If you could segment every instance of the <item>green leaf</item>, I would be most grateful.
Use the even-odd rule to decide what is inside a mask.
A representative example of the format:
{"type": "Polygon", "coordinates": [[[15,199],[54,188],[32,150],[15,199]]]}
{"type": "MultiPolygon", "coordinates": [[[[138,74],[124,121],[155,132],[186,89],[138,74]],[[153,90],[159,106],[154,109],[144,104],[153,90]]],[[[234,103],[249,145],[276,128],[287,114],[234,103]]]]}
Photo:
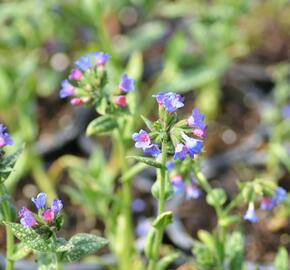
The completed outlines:
{"type": "Polygon", "coordinates": [[[51,243],[49,239],[44,239],[33,230],[29,228],[26,228],[22,225],[17,223],[9,222],[4,222],[5,225],[10,228],[15,237],[22,241],[27,247],[35,251],[42,252],[47,252],[51,251],[51,243]]]}
{"type": "Polygon", "coordinates": [[[31,250],[27,247],[23,244],[25,243],[19,243],[16,247],[14,253],[11,257],[9,257],[10,260],[17,261],[22,259],[28,256],[31,252],[31,250]]]}
{"type": "Polygon", "coordinates": [[[71,262],[80,260],[83,257],[91,254],[94,253],[109,243],[106,239],[90,234],[80,233],[75,235],[69,240],[69,244],[73,247],[71,249],[63,253],[62,257],[62,261],[65,262],[71,262]]]}
{"type": "Polygon", "coordinates": [[[154,258],[154,242],[156,235],[156,229],[152,227],[151,227],[147,235],[146,240],[145,246],[144,248],[144,252],[147,258],[150,259],[154,258]]]}
{"type": "Polygon", "coordinates": [[[170,264],[174,262],[180,255],[180,253],[176,252],[171,254],[170,254],[164,257],[158,262],[156,270],[167,270],[170,264]]]}
{"type": "Polygon", "coordinates": [[[209,192],[207,196],[206,195],[206,200],[209,205],[214,206],[221,206],[225,203],[227,198],[224,190],[220,188],[216,188],[209,192]]]}
{"type": "Polygon", "coordinates": [[[137,161],[142,162],[148,165],[152,166],[156,168],[161,168],[163,167],[161,163],[156,161],[155,159],[151,158],[142,157],[136,156],[127,156],[127,158],[131,158],[136,160],[137,161]]]}
{"type": "Polygon", "coordinates": [[[141,117],[149,130],[152,131],[153,129],[153,122],[151,121],[147,118],[141,115],[141,117]]]}
{"type": "MultiPolygon", "coordinates": [[[[171,199],[173,195],[174,191],[172,186],[168,180],[166,183],[165,190],[165,194],[164,199],[167,200],[171,199]]],[[[153,196],[157,199],[159,199],[159,190],[160,186],[159,181],[155,181],[153,185],[152,184],[151,192],[153,196]]]]}
{"type": "Polygon", "coordinates": [[[172,223],[173,215],[171,211],[167,211],[159,215],[154,221],[152,226],[156,228],[158,230],[162,230],[168,225],[172,223]]]}
{"type": "Polygon", "coordinates": [[[56,270],[58,269],[57,262],[57,254],[49,252],[50,253],[38,253],[37,256],[38,270],[56,270]]]}
{"type": "Polygon", "coordinates": [[[276,270],[288,270],[289,262],[289,256],[287,251],[284,247],[280,247],[276,256],[274,264],[276,270]]]}
{"type": "Polygon", "coordinates": [[[1,157],[0,160],[0,181],[5,181],[8,177],[10,173],[11,173],[14,166],[18,158],[22,151],[22,149],[19,149],[14,153],[8,156],[1,157]]]}
{"type": "Polygon", "coordinates": [[[98,134],[98,135],[106,133],[111,131],[114,129],[118,126],[118,124],[115,118],[109,115],[105,115],[98,117],[99,118],[93,120],[88,126],[86,131],[86,135],[89,136],[93,135],[94,134],[98,134]]]}
{"type": "Polygon", "coordinates": [[[225,244],[225,251],[226,255],[229,265],[229,270],[239,270],[243,269],[244,255],[244,240],[243,236],[241,232],[236,231],[231,234],[232,235],[227,235],[226,241],[225,244]]]}
{"type": "Polygon", "coordinates": [[[225,227],[230,226],[228,225],[236,224],[240,222],[240,217],[238,216],[228,216],[220,218],[218,223],[219,223],[220,226],[225,227]]]}

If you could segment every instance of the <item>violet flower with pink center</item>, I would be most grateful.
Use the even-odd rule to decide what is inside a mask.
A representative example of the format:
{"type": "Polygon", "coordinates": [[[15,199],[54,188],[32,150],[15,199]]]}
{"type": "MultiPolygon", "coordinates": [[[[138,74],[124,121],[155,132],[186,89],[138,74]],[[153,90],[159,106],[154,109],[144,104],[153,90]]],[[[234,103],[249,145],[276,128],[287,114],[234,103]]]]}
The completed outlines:
{"type": "Polygon", "coordinates": [[[31,211],[30,212],[27,208],[23,207],[19,212],[18,214],[20,218],[20,222],[24,227],[29,228],[34,226],[38,224],[31,211]]]}
{"type": "Polygon", "coordinates": [[[160,106],[164,106],[165,110],[170,113],[174,112],[178,109],[184,106],[184,102],[183,104],[184,99],[181,95],[171,92],[166,93],[162,92],[159,93],[155,95],[153,95],[160,106]]]}
{"type": "Polygon", "coordinates": [[[189,127],[191,127],[203,130],[206,128],[206,124],[204,124],[204,122],[205,116],[202,114],[200,114],[197,108],[195,108],[192,110],[192,114],[187,120],[187,124],[188,122],[189,127]]]}
{"type": "Polygon", "coordinates": [[[188,137],[188,136],[184,134],[182,135],[185,141],[185,145],[187,149],[187,153],[189,154],[190,158],[192,158],[193,159],[195,154],[197,154],[201,153],[203,146],[203,141],[188,137]]]}
{"type": "Polygon", "coordinates": [[[199,189],[195,183],[196,182],[191,182],[190,184],[186,186],[186,199],[188,200],[197,199],[199,198],[201,194],[201,190],[199,189]]]}
{"type": "Polygon", "coordinates": [[[109,54],[107,54],[103,52],[100,51],[98,52],[93,53],[94,58],[95,62],[96,65],[99,66],[103,66],[107,63],[108,59],[112,56],[109,54]]]}
{"type": "Polygon", "coordinates": [[[135,84],[135,80],[129,78],[127,74],[124,74],[121,79],[120,83],[119,84],[119,89],[124,93],[128,93],[134,90],[135,84]]]}
{"type": "Polygon", "coordinates": [[[0,148],[2,148],[8,145],[13,145],[13,142],[11,138],[10,139],[10,135],[6,132],[6,127],[2,124],[0,124],[0,148]]]}
{"type": "Polygon", "coordinates": [[[143,148],[143,149],[147,147],[151,144],[151,141],[149,135],[145,130],[141,129],[139,132],[140,133],[135,133],[132,135],[132,139],[136,142],[135,145],[136,148],[143,148]]]}
{"type": "Polygon", "coordinates": [[[183,192],[185,185],[184,181],[183,180],[181,175],[177,175],[173,177],[170,180],[171,185],[173,188],[173,190],[175,194],[179,194],[183,192]]]}
{"type": "Polygon", "coordinates": [[[60,97],[63,98],[69,97],[74,95],[75,94],[75,90],[74,86],[71,85],[68,81],[69,80],[63,80],[61,84],[60,97]]]}
{"type": "Polygon", "coordinates": [[[91,58],[91,54],[88,54],[85,56],[80,57],[76,62],[75,60],[75,65],[84,72],[85,72],[92,67],[91,58]]]}

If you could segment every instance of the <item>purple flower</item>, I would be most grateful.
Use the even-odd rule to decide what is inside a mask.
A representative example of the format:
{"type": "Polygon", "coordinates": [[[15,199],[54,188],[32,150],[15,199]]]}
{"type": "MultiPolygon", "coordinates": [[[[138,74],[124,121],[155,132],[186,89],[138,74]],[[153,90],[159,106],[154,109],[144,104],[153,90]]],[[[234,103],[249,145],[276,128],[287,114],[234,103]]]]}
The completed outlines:
{"type": "Polygon", "coordinates": [[[164,106],[165,110],[170,113],[174,112],[179,108],[183,107],[184,105],[183,103],[184,99],[181,95],[171,92],[166,93],[162,92],[152,96],[155,97],[157,101],[160,106],[164,106]]]}
{"type": "Polygon", "coordinates": [[[273,202],[276,206],[277,205],[280,203],[286,198],[287,192],[284,188],[280,187],[277,187],[275,192],[275,196],[273,198],[273,202]]]}
{"type": "Polygon", "coordinates": [[[243,218],[245,218],[243,219],[253,223],[258,222],[258,218],[257,217],[256,212],[253,205],[251,204],[250,204],[247,211],[246,212],[243,218]]]}
{"type": "Polygon", "coordinates": [[[201,193],[200,189],[197,187],[195,183],[189,183],[191,184],[187,185],[186,190],[186,198],[187,200],[198,199],[200,197],[201,193]]]}
{"type": "Polygon", "coordinates": [[[121,79],[121,80],[119,84],[119,89],[122,91],[120,92],[128,93],[134,90],[135,84],[135,80],[129,78],[127,74],[124,74],[121,79]]]}
{"type": "Polygon", "coordinates": [[[96,52],[92,55],[94,55],[95,62],[97,66],[104,66],[107,62],[108,60],[111,56],[112,55],[101,52],[96,52]]]}
{"type": "Polygon", "coordinates": [[[187,154],[188,150],[186,146],[184,144],[180,143],[176,145],[175,150],[174,156],[174,160],[184,160],[187,154]]]}
{"type": "Polygon", "coordinates": [[[46,208],[45,203],[46,205],[46,197],[47,197],[45,193],[42,192],[38,194],[36,198],[32,197],[34,198],[31,199],[33,203],[34,203],[38,210],[39,209],[44,209],[46,208]]]}
{"type": "Polygon", "coordinates": [[[0,124],[0,148],[2,148],[6,146],[7,145],[12,145],[13,143],[13,142],[10,137],[10,136],[6,131],[6,127],[2,124],[0,124]]]}
{"type": "Polygon", "coordinates": [[[151,224],[149,220],[143,217],[139,219],[137,223],[136,229],[136,233],[138,237],[146,236],[149,231],[151,227],[151,224]]]}
{"type": "Polygon", "coordinates": [[[42,217],[45,222],[49,223],[53,221],[55,217],[55,212],[51,209],[50,208],[46,209],[42,214],[42,217]]]}
{"type": "Polygon", "coordinates": [[[55,214],[58,214],[61,210],[63,207],[62,201],[58,199],[55,199],[52,201],[51,208],[55,214]]]}
{"type": "Polygon", "coordinates": [[[185,138],[185,143],[187,150],[188,148],[188,153],[191,158],[194,158],[194,155],[197,154],[201,153],[203,146],[203,141],[192,138],[189,137],[184,134],[183,135],[184,140],[185,138]]]}
{"type": "Polygon", "coordinates": [[[275,205],[274,200],[273,202],[273,198],[269,197],[263,197],[261,200],[260,204],[260,208],[263,210],[267,210],[269,211],[273,209],[275,205]]]}
{"type": "Polygon", "coordinates": [[[282,115],[284,119],[286,119],[290,118],[290,104],[287,105],[282,108],[282,115]]]}
{"type": "Polygon", "coordinates": [[[206,124],[204,124],[204,122],[205,116],[202,114],[200,114],[197,108],[194,108],[192,111],[192,115],[189,117],[187,121],[189,126],[192,127],[203,130],[206,128],[206,124]]]}
{"type": "Polygon", "coordinates": [[[206,130],[207,128],[207,124],[204,129],[196,128],[194,128],[192,132],[193,132],[194,135],[202,139],[206,139],[207,138],[207,134],[206,130]]]}
{"type": "Polygon", "coordinates": [[[60,96],[61,98],[65,98],[71,96],[73,96],[75,92],[75,88],[67,81],[69,80],[66,80],[62,81],[61,85],[60,96]]]}
{"type": "Polygon", "coordinates": [[[91,54],[87,54],[86,56],[80,57],[76,62],[75,60],[75,65],[80,69],[85,72],[86,71],[91,68],[92,64],[91,63],[91,54]]]}
{"type": "Polygon", "coordinates": [[[33,215],[27,208],[23,207],[19,212],[20,222],[24,227],[29,228],[35,225],[37,225],[37,222],[33,215]]]}
{"type": "Polygon", "coordinates": [[[133,200],[132,204],[132,208],[134,212],[141,212],[145,209],[146,205],[144,201],[144,200],[138,198],[134,200],[133,200]]]}
{"type": "Polygon", "coordinates": [[[167,169],[169,172],[173,171],[173,170],[175,166],[173,161],[167,161],[166,165],[167,169]]]}
{"type": "Polygon", "coordinates": [[[149,146],[144,148],[144,154],[146,155],[150,155],[156,158],[157,157],[159,156],[161,152],[158,146],[159,145],[153,144],[149,145],[149,146]]]}
{"type": "Polygon", "coordinates": [[[151,142],[150,138],[148,133],[142,129],[138,132],[140,133],[135,133],[132,135],[132,139],[136,142],[135,145],[136,148],[144,148],[149,147],[149,146],[151,142]]]}
{"type": "Polygon", "coordinates": [[[69,80],[73,80],[78,81],[82,79],[83,75],[83,73],[78,69],[76,68],[72,70],[69,76],[69,80]]]}
{"type": "Polygon", "coordinates": [[[182,178],[182,176],[178,175],[177,175],[172,178],[171,178],[170,182],[173,188],[173,190],[175,194],[179,194],[183,192],[185,186],[184,182],[182,178]]]}

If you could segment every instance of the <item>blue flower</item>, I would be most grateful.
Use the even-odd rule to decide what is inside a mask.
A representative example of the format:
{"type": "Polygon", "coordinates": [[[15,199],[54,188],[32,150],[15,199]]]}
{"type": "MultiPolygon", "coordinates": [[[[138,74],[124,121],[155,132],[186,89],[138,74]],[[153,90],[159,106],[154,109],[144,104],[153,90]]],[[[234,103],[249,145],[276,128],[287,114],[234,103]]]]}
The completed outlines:
{"type": "Polygon", "coordinates": [[[6,131],[6,127],[2,124],[0,124],[0,148],[2,148],[6,146],[7,145],[12,145],[13,143],[13,142],[10,137],[10,136],[6,131]]]}
{"type": "Polygon", "coordinates": [[[92,67],[91,58],[91,54],[87,54],[86,56],[80,57],[76,62],[75,60],[75,65],[80,69],[85,72],[86,71],[92,67]]]}
{"type": "Polygon", "coordinates": [[[112,56],[109,54],[107,54],[103,52],[98,51],[100,52],[96,52],[93,54],[95,61],[96,65],[99,66],[103,66],[107,63],[108,59],[112,56]]]}
{"type": "Polygon", "coordinates": [[[176,145],[175,150],[174,156],[174,160],[184,160],[188,152],[188,151],[187,147],[184,144],[180,143],[176,145]]]}
{"type": "Polygon", "coordinates": [[[135,85],[135,81],[134,79],[130,79],[127,74],[124,74],[121,79],[121,80],[119,84],[119,88],[122,92],[127,93],[128,93],[134,90],[135,85]]]}
{"type": "Polygon", "coordinates": [[[204,122],[205,116],[202,114],[200,114],[197,108],[194,108],[192,111],[192,115],[188,118],[187,122],[190,127],[192,127],[203,130],[206,128],[206,124],[204,124],[204,122]]]}
{"type": "Polygon", "coordinates": [[[203,146],[203,141],[188,137],[187,135],[183,134],[183,138],[185,139],[185,145],[188,151],[189,156],[192,158],[194,158],[194,155],[197,154],[201,153],[203,146]]]}
{"type": "Polygon", "coordinates": [[[191,183],[190,184],[186,186],[186,198],[187,200],[198,199],[200,196],[201,195],[201,191],[195,184],[191,183]]]}
{"type": "Polygon", "coordinates": [[[155,97],[157,101],[160,106],[164,106],[165,110],[170,113],[174,112],[178,109],[184,106],[184,102],[183,104],[184,99],[181,95],[171,92],[166,93],[162,92],[152,96],[155,97]]]}
{"type": "Polygon", "coordinates": [[[144,154],[146,155],[150,155],[156,158],[157,157],[159,156],[161,152],[158,146],[159,145],[153,144],[149,145],[149,146],[144,148],[143,151],[144,149],[144,154]]]}
{"type": "Polygon", "coordinates": [[[134,200],[133,199],[132,205],[132,209],[133,211],[138,213],[143,211],[145,209],[146,205],[146,202],[145,204],[144,200],[138,198],[134,200]]]}
{"type": "Polygon", "coordinates": [[[52,202],[51,207],[52,211],[56,214],[58,214],[61,210],[63,207],[62,201],[58,199],[54,199],[52,202]]]}
{"type": "Polygon", "coordinates": [[[173,187],[173,190],[175,194],[179,194],[183,192],[185,185],[184,180],[183,182],[182,176],[178,175],[174,176],[174,177],[170,179],[171,186],[173,187]]]}
{"type": "Polygon", "coordinates": [[[61,98],[65,98],[71,96],[73,96],[75,92],[75,88],[67,81],[69,80],[66,80],[62,81],[61,85],[60,96],[61,98]]]}
{"type": "Polygon", "coordinates": [[[284,188],[280,187],[277,187],[275,192],[275,196],[273,197],[273,201],[274,205],[278,205],[280,203],[286,198],[287,192],[284,188]]]}
{"type": "Polygon", "coordinates": [[[32,197],[34,198],[31,199],[33,203],[34,203],[38,210],[39,209],[45,209],[46,207],[46,197],[47,197],[45,193],[42,192],[38,194],[36,198],[32,197]]]}
{"type": "Polygon", "coordinates": [[[169,172],[173,171],[174,167],[175,167],[174,162],[170,160],[171,161],[167,161],[166,165],[167,169],[169,172]]]}
{"type": "Polygon", "coordinates": [[[23,207],[19,212],[18,214],[20,218],[20,222],[24,227],[29,228],[35,225],[37,225],[37,222],[33,215],[27,208],[23,207]]]}
{"type": "Polygon", "coordinates": [[[149,146],[151,142],[150,138],[148,133],[142,129],[138,132],[140,133],[135,133],[132,135],[132,139],[136,142],[135,145],[136,148],[143,148],[149,147],[149,146]]]}
{"type": "Polygon", "coordinates": [[[151,224],[149,220],[144,217],[142,217],[137,221],[136,232],[136,233],[138,237],[142,237],[146,235],[149,231],[151,227],[151,224]]]}
{"type": "Polygon", "coordinates": [[[282,115],[284,119],[289,119],[290,117],[290,104],[287,105],[282,108],[282,115]]]}
{"type": "Polygon", "coordinates": [[[243,218],[245,218],[243,219],[253,223],[258,222],[258,218],[256,214],[256,212],[253,206],[251,205],[250,205],[243,218]]]}

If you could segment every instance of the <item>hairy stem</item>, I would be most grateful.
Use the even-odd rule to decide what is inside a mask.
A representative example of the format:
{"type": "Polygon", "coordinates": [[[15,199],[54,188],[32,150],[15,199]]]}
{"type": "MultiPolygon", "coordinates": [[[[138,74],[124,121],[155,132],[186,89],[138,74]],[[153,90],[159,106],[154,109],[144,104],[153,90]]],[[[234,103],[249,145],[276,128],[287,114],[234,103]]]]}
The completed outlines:
{"type": "MultiPolygon", "coordinates": [[[[161,169],[159,169],[158,178],[160,179],[157,179],[159,183],[159,194],[158,211],[158,215],[162,214],[164,212],[165,208],[165,190],[167,178],[166,177],[166,172],[167,150],[167,146],[166,142],[162,142],[162,152],[161,161],[162,165],[163,165],[161,169]]],[[[155,270],[157,262],[158,262],[160,246],[162,242],[164,232],[164,228],[161,228],[156,230],[156,236],[154,240],[153,251],[153,258],[149,260],[149,265],[148,269],[151,270],[155,270]]]]}

